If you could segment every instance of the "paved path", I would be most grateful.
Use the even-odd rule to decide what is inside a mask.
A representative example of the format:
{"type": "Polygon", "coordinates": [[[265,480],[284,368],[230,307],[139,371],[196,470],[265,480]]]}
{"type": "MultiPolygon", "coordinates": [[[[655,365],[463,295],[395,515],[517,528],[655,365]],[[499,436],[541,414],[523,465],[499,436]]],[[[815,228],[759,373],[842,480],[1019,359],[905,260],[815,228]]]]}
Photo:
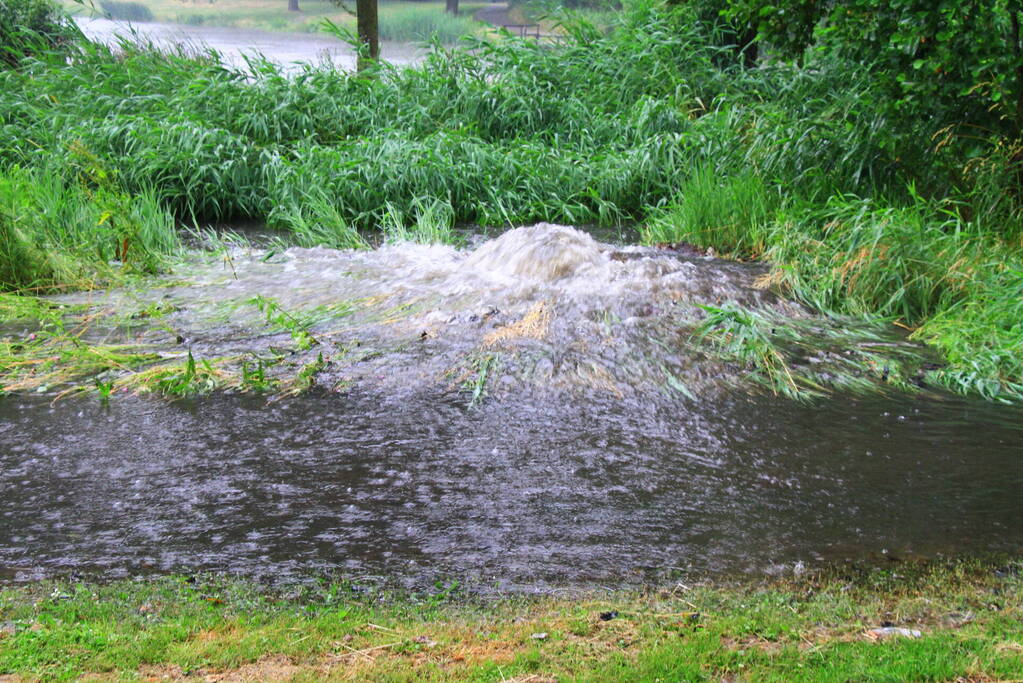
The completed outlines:
{"type": "Polygon", "coordinates": [[[489,23],[495,26],[501,27],[512,23],[509,18],[509,8],[507,2],[494,2],[474,13],[474,19],[481,22],[489,23]]]}

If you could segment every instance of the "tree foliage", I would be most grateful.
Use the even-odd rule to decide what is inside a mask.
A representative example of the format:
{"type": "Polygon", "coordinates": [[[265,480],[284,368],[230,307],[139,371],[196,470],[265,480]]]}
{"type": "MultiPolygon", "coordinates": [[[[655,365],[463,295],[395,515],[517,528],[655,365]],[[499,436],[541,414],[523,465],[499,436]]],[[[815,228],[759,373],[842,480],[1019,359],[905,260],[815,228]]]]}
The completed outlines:
{"type": "Polygon", "coordinates": [[[1023,2],[1015,0],[696,0],[697,5],[715,5],[718,15],[730,26],[754,31],[758,42],[775,56],[799,61],[814,53],[836,55],[857,61],[874,74],[891,99],[893,114],[915,118],[926,117],[943,126],[966,126],[1001,135],[1018,136],[1023,130],[1023,48],[1020,25],[1023,20],[1023,2]]]}

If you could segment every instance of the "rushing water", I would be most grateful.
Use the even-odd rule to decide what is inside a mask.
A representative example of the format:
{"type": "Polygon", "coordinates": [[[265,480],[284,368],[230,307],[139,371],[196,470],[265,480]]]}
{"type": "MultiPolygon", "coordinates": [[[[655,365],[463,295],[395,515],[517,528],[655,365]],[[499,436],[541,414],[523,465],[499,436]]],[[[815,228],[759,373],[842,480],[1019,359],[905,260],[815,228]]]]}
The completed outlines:
{"type": "MultiPolygon", "coordinates": [[[[117,576],[148,572],[221,570],[285,581],[323,573],[383,577],[418,587],[451,577],[476,586],[524,590],[661,581],[675,573],[772,572],[803,563],[1023,548],[1023,410],[934,394],[856,397],[838,393],[808,404],[750,392],[741,382],[745,369],[705,354],[687,331],[707,304],[737,304],[826,332],[836,325],[756,285],[765,269],[688,254],[602,244],[571,228],[544,225],[512,231],[471,249],[401,244],[363,253],[322,249],[242,250],[180,270],[157,287],[60,297],[58,301],[91,305],[92,338],[132,343],[179,358],[186,347],[200,359],[272,352],[299,365],[321,353],[327,364],[308,394],[274,399],[222,394],[183,403],[118,395],[106,407],[94,398],[9,397],[0,401],[0,578],[14,581],[78,572],[117,576]],[[311,330],[320,343],[306,352],[280,351],[292,342],[246,302],[258,293],[298,316],[320,311],[311,330]],[[486,387],[471,407],[466,386],[486,387]],[[166,313],[129,314],[158,304],[166,313]]],[[[881,343],[893,349],[912,346],[894,337],[881,343]]]]}
{"type": "MultiPolygon", "coordinates": [[[[346,70],[355,70],[356,56],[351,46],[333,37],[321,34],[294,34],[229,27],[195,26],[155,22],[136,23],[98,18],[77,17],[76,21],[86,36],[97,42],[114,45],[122,38],[148,42],[161,49],[184,49],[202,53],[208,48],[216,50],[227,65],[244,68],[247,56],[262,55],[290,71],[303,63],[318,63],[326,61],[346,70]]],[[[423,50],[412,45],[383,41],[381,45],[381,58],[394,64],[411,64],[422,59],[423,50]]]]}

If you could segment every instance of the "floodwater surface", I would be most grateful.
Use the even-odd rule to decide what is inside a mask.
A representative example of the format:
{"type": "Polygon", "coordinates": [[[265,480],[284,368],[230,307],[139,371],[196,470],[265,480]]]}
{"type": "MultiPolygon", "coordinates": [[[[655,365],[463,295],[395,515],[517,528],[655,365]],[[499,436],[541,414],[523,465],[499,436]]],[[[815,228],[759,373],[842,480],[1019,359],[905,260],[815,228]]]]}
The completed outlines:
{"type": "Polygon", "coordinates": [[[480,589],[534,590],[655,583],[679,576],[790,571],[799,564],[1023,549],[1023,409],[926,392],[908,396],[892,390],[896,353],[920,353],[919,344],[859,321],[819,315],[769,289],[765,267],[668,250],[608,245],[569,227],[542,224],[513,230],[468,248],[400,243],[369,251],[241,249],[201,259],[143,287],[53,297],[74,312],[83,339],[129,345],[174,364],[187,354],[226,376],[259,360],[284,389],[300,368],[313,368],[303,394],[266,397],[222,393],[187,402],[132,396],[115,371],[103,380],[121,388],[105,406],[94,394],[55,400],[59,385],[0,399],[0,580],[17,581],[75,573],[114,577],[155,572],[227,571],[282,582],[327,574],[424,586],[452,578],[480,589]],[[826,396],[801,402],[778,397],[746,380],[758,372],[741,360],[716,353],[693,331],[709,307],[737,307],[768,322],[764,334],[779,336],[789,324],[802,330],[778,355],[792,375],[811,377],[816,385],[863,368],[857,384],[835,382],[826,396]],[[284,330],[301,322],[317,343],[300,345],[284,330]],[[859,398],[844,392],[851,386],[869,390],[859,398]]]}
{"type": "Polygon", "coordinates": [[[473,409],[451,401],[390,400],[380,395],[309,395],[268,404],[265,400],[225,396],[184,403],[125,398],[104,407],[96,400],[3,400],[0,407],[0,568],[6,581],[76,573],[112,577],[155,572],[217,570],[287,582],[323,574],[387,578],[416,588],[451,578],[482,589],[536,590],[661,582],[670,576],[782,571],[796,564],[1023,548],[1023,417],[1019,410],[959,400],[834,398],[811,406],[770,398],[741,397],[658,409],[608,400],[583,401],[539,393],[527,400],[490,402],[473,409]]]}
{"type": "MultiPolygon", "coordinates": [[[[115,46],[121,38],[149,42],[159,49],[172,50],[183,49],[201,53],[208,49],[215,50],[226,65],[244,69],[247,63],[246,57],[261,55],[283,67],[286,71],[295,70],[303,64],[318,64],[326,61],[346,70],[355,70],[357,56],[350,45],[326,34],[296,34],[230,27],[199,26],[154,22],[137,23],[99,18],[77,17],[76,21],[86,36],[96,42],[115,46]]],[[[418,63],[425,51],[413,45],[383,41],[381,45],[381,58],[395,65],[418,63]]]]}

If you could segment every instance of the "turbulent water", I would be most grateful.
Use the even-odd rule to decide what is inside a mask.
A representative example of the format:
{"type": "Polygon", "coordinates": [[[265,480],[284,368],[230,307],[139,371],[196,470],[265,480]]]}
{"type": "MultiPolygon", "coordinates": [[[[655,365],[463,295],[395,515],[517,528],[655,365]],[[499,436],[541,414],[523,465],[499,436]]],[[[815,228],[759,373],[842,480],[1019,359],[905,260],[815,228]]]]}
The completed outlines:
{"type": "Polygon", "coordinates": [[[317,375],[318,386],[335,391],[368,385],[401,393],[433,394],[468,387],[494,395],[541,389],[598,392],[618,397],[679,392],[690,398],[721,389],[723,376],[743,377],[745,370],[706,353],[692,334],[705,305],[736,304],[790,320],[810,318],[802,308],[755,286],[763,268],[656,249],[608,246],[573,228],[544,224],[512,230],[473,249],[404,243],[367,251],[292,248],[280,253],[263,249],[239,249],[214,262],[194,265],[157,286],[140,291],[119,290],[63,297],[65,304],[89,304],[99,322],[91,332],[91,340],[133,344],[179,360],[188,351],[201,358],[253,358],[289,346],[289,325],[305,323],[318,343],[303,353],[295,350],[269,372],[283,374],[322,355],[327,364],[317,375]],[[284,313],[270,316],[254,297],[260,297],[284,313]]]}
{"type": "MultiPolygon", "coordinates": [[[[10,581],[82,570],[110,576],[157,571],[227,570],[266,578],[293,579],[325,572],[425,585],[451,577],[481,588],[537,589],[660,581],[677,574],[778,570],[805,562],[1023,548],[1023,414],[1015,408],[929,395],[857,398],[838,392],[806,404],[775,397],[744,382],[751,368],[708,351],[693,333],[708,306],[741,306],[773,319],[794,321],[832,346],[834,330],[852,323],[821,318],[768,290],[764,269],[690,253],[603,244],[572,228],[544,225],[518,229],[468,249],[398,243],[371,251],[237,249],[188,266],[150,288],[60,297],[60,302],[90,306],[92,341],[128,342],[178,360],[188,351],[199,359],[270,358],[281,380],[322,356],[310,392],[282,398],[223,395],[176,403],[119,394],[106,407],[93,397],[60,400],[8,398],[0,404],[0,571],[10,581]],[[289,330],[298,320],[316,342],[302,351],[289,330]],[[278,316],[267,321],[267,300],[278,316]]],[[[803,363],[817,368],[839,352],[799,350],[803,363]]],[[[896,336],[880,340],[872,331],[873,346],[913,347],[896,336]]]]}

